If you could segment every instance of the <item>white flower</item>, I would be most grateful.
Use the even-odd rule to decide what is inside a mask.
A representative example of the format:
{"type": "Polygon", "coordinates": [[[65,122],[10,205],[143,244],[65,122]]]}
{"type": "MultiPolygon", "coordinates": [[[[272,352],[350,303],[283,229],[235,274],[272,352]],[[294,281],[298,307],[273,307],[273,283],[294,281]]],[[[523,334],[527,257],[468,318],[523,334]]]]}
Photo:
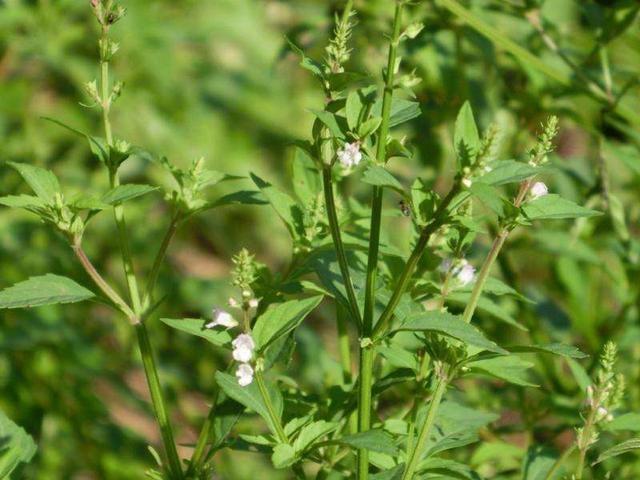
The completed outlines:
{"type": "Polygon", "coordinates": [[[250,334],[241,334],[232,341],[233,348],[232,355],[234,359],[239,362],[245,363],[250,361],[253,355],[253,352],[255,348],[255,344],[250,334]]]}
{"type": "Polygon", "coordinates": [[[212,314],[212,321],[205,325],[206,328],[213,328],[217,326],[221,326],[227,328],[232,328],[237,326],[238,322],[227,312],[223,310],[218,308],[214,308],[212,314]]]}
{"type": "Polygon", "coordinates": [[[470,188],[472,185],[472,180],[466,177],[462,179],[462,183],[466,188],[470,188]]]}
{"type": "Polygon", "coordinates": [[[254,298],[254,299],[249,300],[249,307],[252,308],[257,308],[259,304],[259,300],[254,298]]]}
{"type": "Polygon", "coordinates": [[[343,148],[338,150],[337,155],[339,161],[344,167],[349,168],[358,165],[362,158],[362,154],[360,150],[360,146],[358,142],[352,143],[346,143],[343,148]]]}
{"type": "Polygon", "coordinates": [[[228,300],[228,305],[233,308],[237,308],[239,307],[239,303],[235,298],[231,297],[228,300]]]}
{"type": "Polygon", "coordinates": [[[245,363],[241,363],[236,370],[235,374],[239,385],[243,387],[250,385],[252,383],[253,379],[254,370],[249,364],[245,363]]]}
{"type": "Polygon", "coordinates": [[[440,272],[444,273],[448,273],[451,268],[453,263],[451,258],[446,258],[444,259],[443,259],[439,267],[440,272]]]}
{"type": "Polygon", "coordinates": [[[475,268],[471,265],[467,263],[463,264],[456,273],[456,278],[462,286],[466,285],[474,280],[475,276],[475,268]]]}
{"type": "Polygon", "coordinates": [[[541,182],[536,182],[532,186],[530,191],[532,199],[536,199],[540,197],[544,196],[548,194],[548,189],[545,183],[541,182]]]}

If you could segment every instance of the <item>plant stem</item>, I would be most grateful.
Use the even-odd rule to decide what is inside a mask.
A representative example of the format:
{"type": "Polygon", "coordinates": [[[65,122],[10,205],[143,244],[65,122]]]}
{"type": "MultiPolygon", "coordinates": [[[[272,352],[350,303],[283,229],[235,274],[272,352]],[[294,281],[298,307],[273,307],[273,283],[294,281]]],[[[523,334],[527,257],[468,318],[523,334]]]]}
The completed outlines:
{"type": "Polygon", "coordinates": [[[456,184],[442,201],[434,215],[433,221],[424,227],[416,244],[401,274],[390,299],[373,331],[373,337],[374,341],[379,339],[385,334],[394,313],[396,307],[408,286],[417,264],[422,256],[431,236],[445,221],[448,206],[459,191],[459,186],[456,182],[456,184]]]}
{"type": "Polygon", "coordinates": [[[349,385],[353,382],[351,367],[351,354],[349,336],[345,319],[345,309],[340,304],[336,304],[336,318],[338,338],[340,363],[342,371],[342,381],[345,386],[349,385]]]}
{"type": "Polygon", "coordinates": [[[349,303],[351,316],[361,330],[362,327],[362,321],[356,297],[342,240],[340,230],[336,209],[332,182],[331,167],[326,165],[323,169],[323,177],[324,195],[329,225],[339,266],[343,279],[349,303]]]}
{"type": "Polygon", "coordinates": [[[160,267],[161,267],[170,243],[176,232],[179,220],[179,214],[175,212],[172,216],[171,221],[156,255],[148,278],[142,303],[143,308],[147,308],[152,298],[153,292],[159,273],[160,267]]]}
{"type": "Polygon", "coordinates": [[[205,454],[207,445],[213,442],[214,438],[214,423],[219,392],[217,387],[213,395],[212,403],[207,416],[203,424],[194,449],[186,475],[187,478],[200,470],[206,457],[205,454]]]}
{"type": "Polygon", "coordinates": [[[288,438],[284,430],[278,415],[276,415],[275,410],[265,383],[263,375],[261,371],[256,371],[254,379],[255,378],[264,403],[267,409],[272,425],[276,432],[278,438],[281,443],[288,443],[288,438]]]}
{"type": "Polygon", "coordinates": [[[409,455],[407,464],[403,473],[402,480],[412,480],[419,461],[422,456],[424,447],[428,439],[435,420],[437,411],[447,387],[448,383],[446,376],[438,378],[435,391],[428,408],[424,422],[421,427],[419,434],[414,447],[409,455]]]}
{"type": "Polygon", "coordinates": [[[570,455],[574,452],[576,448],[576,444],[573,444],[563,452],[563,453],[556,461],[546,475],[543,480],[552,480],[555,474],[570,455]]]}
{"type": "Polygon", "coordinates": [[[73,250],[85,270],[94,282],[109,299],[126,315],[131,322],[135,322],[136,316],[129,306],[111,286],[105,280],[96,269],[78,242],[71,245],[73,250]]]}
{"type": "MultiPolygon", "coordinates": [[[[381,221],[383,191],[382,187],[374,186],[372,192],[372,207],[370,233],[365,291],[365,305],[364,309],[362,333],[363,338],[369,338],[373,329],[373,314],[374,308],[381,221]]],[[[382,117],[376,152],[376,159],[379,164],[384,164],[386,160],[386,143],[390,128],[389,124],[394,85],[397,53],[400,37],[403,2],[397,1],[395,7],[392,36],[390,41],[385,79],[382,109],[382,117]]],[[[371,421],[371,394],[375,348],[371,345],[360,347],[360,371],[358,415],[358,431],[363,432],[369,430],[371,421]]],[[[357,478],[361,480],[368,480],[368,449],[358,449],[357,478]]]]}
{"type": "Polygon", "coordinates": [[[143,364],[151,395],[152,403],[157,421],[159,425],[170,470],[174,478],[179,479],[183,478],[182,470],[180,461],[174,441],[174,437],[170,421],[168,417],[166,408],[151,346],[145,324],[141,322],[135,325],[143,364]]]}

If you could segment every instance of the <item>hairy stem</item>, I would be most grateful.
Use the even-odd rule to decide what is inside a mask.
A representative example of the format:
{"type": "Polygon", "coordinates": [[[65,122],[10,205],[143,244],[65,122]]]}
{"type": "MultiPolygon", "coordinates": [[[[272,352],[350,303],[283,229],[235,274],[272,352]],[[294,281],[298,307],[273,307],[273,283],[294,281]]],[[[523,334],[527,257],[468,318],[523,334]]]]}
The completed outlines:
{"type": "Polygon", "coordinates": [[[169,468],[174,478],[179,479],[183,478],[182,470],[174,439],[172,427],[167,412],[151,346],[145,324],[141,322],[135,325],[141,355],[145,372],[151,395],[152,403],[155,415],[159,425],[164,445],[165,452],[167,456],[169,468]]]}
{"type": "Polygon", "coordinates": [[[340,230],[336,209],[332,182],[331,167],[326,165],[323,169],[323,179],[324,193],[327,215],[331,234],[338,262],[350,307],[350,315],[359,327],[362,328],[362,321],[356,297],[342,240],[340,230]]]}
{"type": "Polygon", "coordinates": [[[428,439],[436,417],[437,411],[441,402],[447,387],[448,383],[446,376],[438,378],[435,391],[428,408],[424,422],[421,426],[415,445],[410,454],[401,480],[413,480],[415,471],[423,453],[424,447],[428,439]]]}

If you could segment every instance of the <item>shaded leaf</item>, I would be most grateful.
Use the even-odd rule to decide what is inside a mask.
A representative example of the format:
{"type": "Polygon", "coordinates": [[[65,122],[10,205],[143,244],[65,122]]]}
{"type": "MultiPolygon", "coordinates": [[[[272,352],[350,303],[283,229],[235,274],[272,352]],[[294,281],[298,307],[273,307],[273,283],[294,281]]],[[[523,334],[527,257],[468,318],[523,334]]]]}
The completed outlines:
{"type": "Polygon", "coordinates": [[[42,276],[33,277],[0,291],[0,308],[8,309],[13,308],[27,308],[46,305],[72,303],[78,302],[92,298],[95,294],[68,278],[52,274],[47,274],[42,276]]]}
{"type": "Polygon", "coordinates": [[[216,346],[223,346],[227,345],[231,342],[232,336],[228,330],[203,328],[206,321],[202,319],[191,318],[177,319],[161,318],[160,320],[167,325],[177,330],[203,338],[216,346]]]}

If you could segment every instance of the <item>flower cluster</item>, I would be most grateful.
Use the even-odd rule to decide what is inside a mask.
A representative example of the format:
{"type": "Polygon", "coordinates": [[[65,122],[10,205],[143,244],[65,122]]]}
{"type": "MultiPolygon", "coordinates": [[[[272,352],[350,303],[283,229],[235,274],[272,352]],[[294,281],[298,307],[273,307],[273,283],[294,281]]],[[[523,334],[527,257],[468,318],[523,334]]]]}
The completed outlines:
{"type": "Polygon", "coordinates": [[[342,148],[337,151],[337,156],[339,161],[342,166],[346,168],[350,168],[358,165],[362,158],[362,154],[360,150],[360,146],[359,142],[354,142],[352,143],[346,143],[342,148]]]}
{"type": "Polygon", "coordinates": [[[458,286],[466,286],[474,280],[476,270],[465,258],[457,259],[445,258],[440,265],[440,271],[446,274],[450,274],[458,284],[458,286]]]}

